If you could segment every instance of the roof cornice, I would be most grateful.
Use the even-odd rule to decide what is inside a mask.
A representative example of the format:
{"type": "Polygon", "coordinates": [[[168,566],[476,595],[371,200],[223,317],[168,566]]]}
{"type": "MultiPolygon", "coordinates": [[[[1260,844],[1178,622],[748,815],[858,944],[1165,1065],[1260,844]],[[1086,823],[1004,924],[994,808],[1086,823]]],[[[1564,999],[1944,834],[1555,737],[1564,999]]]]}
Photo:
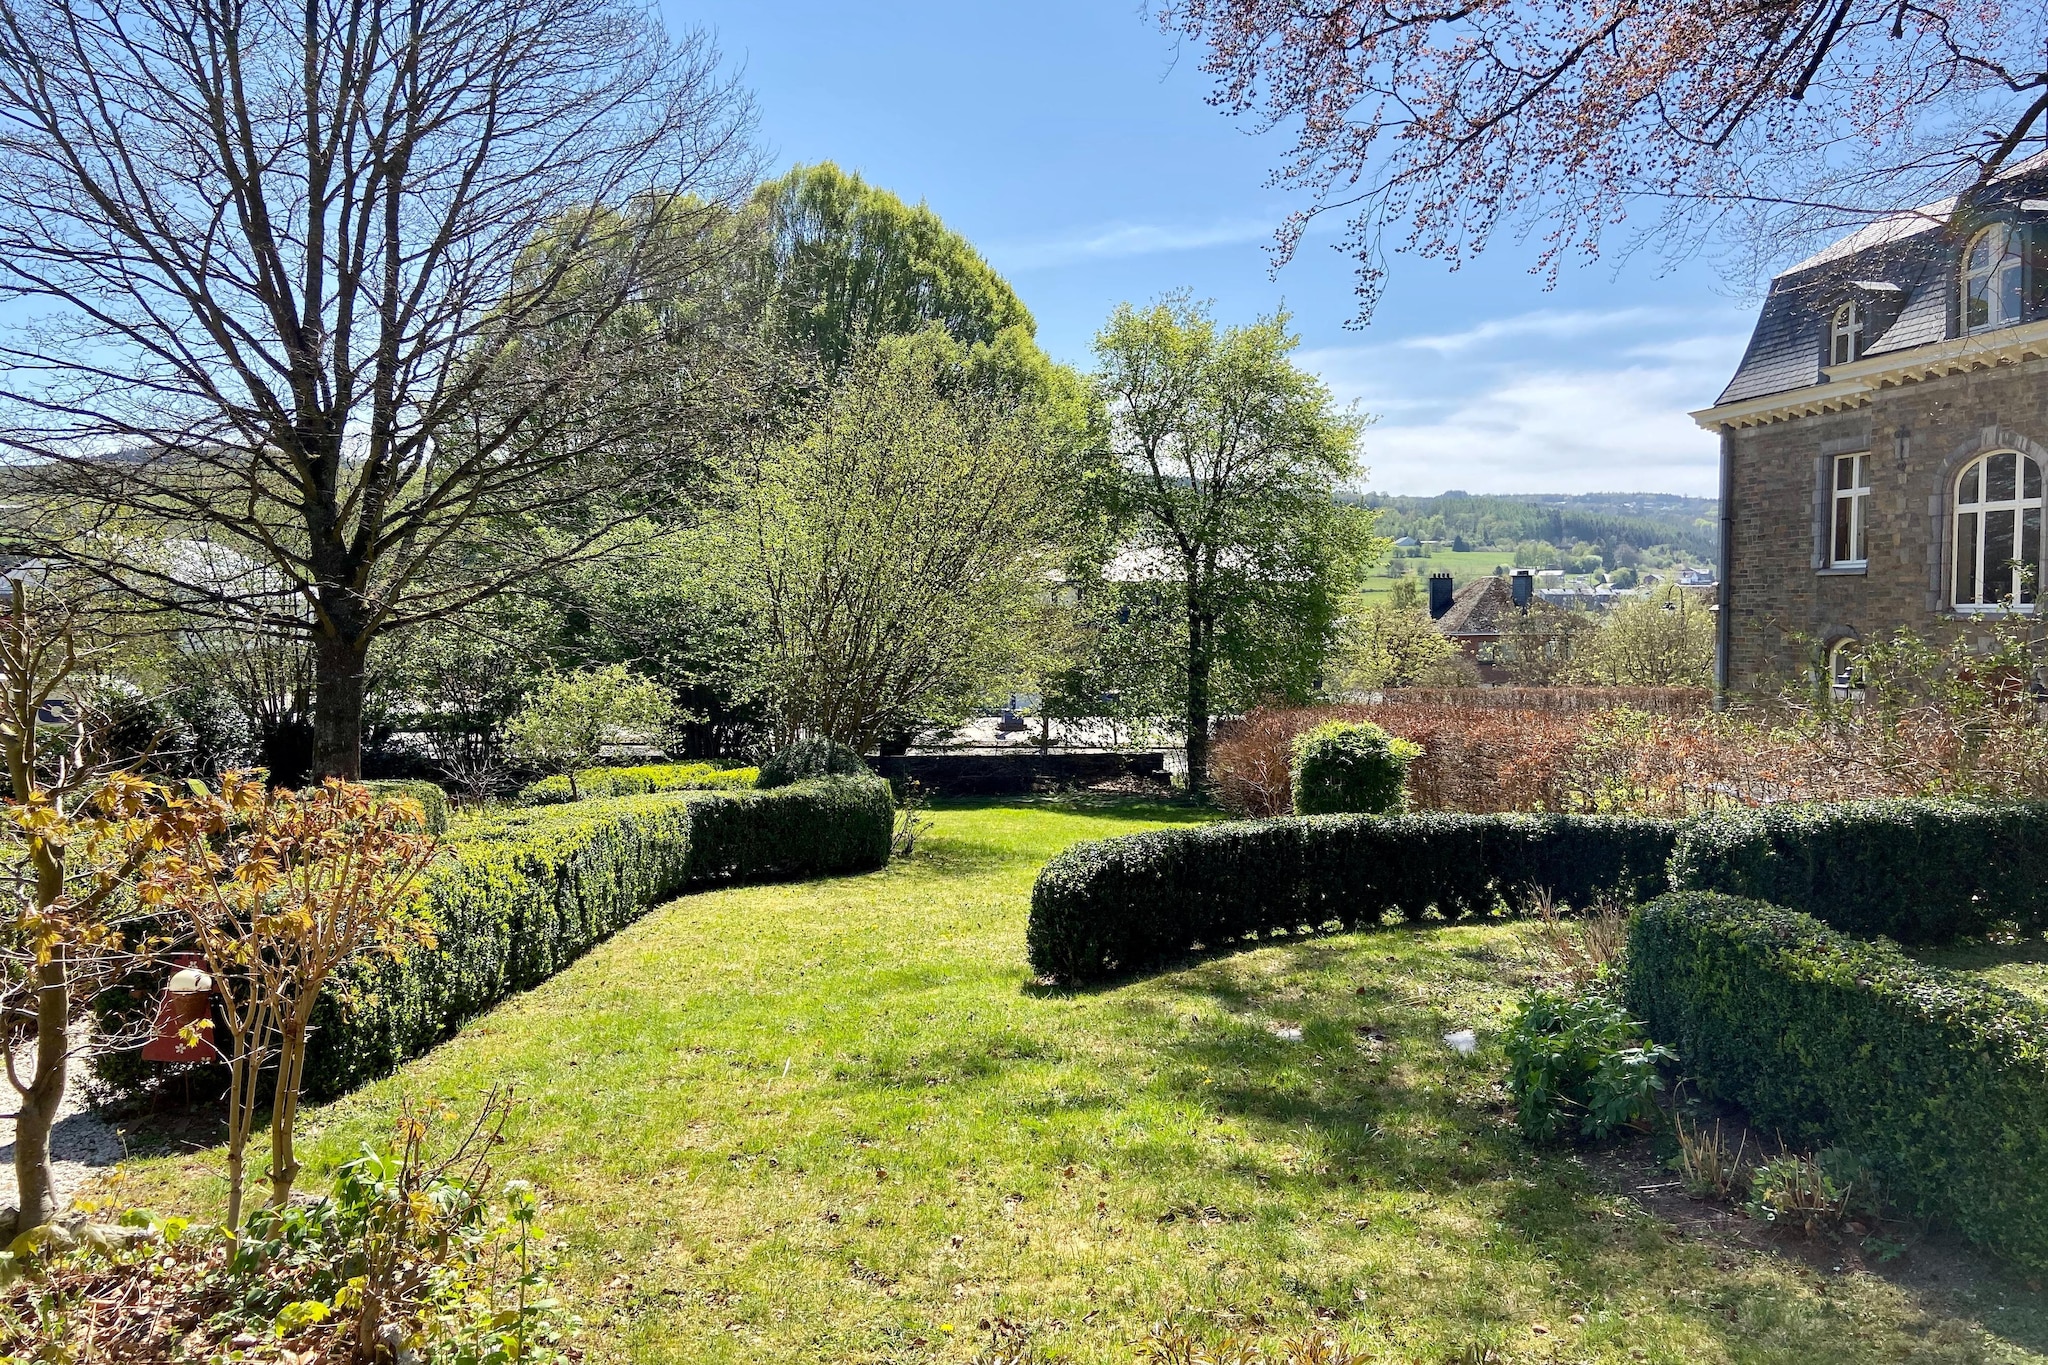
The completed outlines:
{"type": "Polygon", "coordinates": [[[1822,368],[1827,382],[1697,410],[1690,414],[1700,426],[1709,430],[1740,429],[1798,417],[1843,411],[1865,405],[1877,391],[1958,373],[2007,365],[2048,357],[2048,320],[1982,332],[1894,352],[1865,357],[1852,363],[1822,368]]]}

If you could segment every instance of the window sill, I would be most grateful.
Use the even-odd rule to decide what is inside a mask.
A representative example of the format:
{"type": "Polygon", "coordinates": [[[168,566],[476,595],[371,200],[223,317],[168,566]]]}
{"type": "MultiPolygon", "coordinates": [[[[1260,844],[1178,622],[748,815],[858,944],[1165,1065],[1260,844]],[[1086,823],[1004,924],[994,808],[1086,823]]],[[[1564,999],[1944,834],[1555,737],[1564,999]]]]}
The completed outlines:
{"type": "Polygon", "coordinates": [[[2023,616],[2030,616],[2036,613],[2036,604],[2022,604],[2014,606],[1994,605],[1958,605],[1950,608],[1951,616],[1958,618],[1973,618],[2018,615],[2023,616]]]}
{"type": "Polygon", "coordinates": [[[1816,570],[1817,576],[1867,576],[1867,561],[1829,565],[1816,570]]]}

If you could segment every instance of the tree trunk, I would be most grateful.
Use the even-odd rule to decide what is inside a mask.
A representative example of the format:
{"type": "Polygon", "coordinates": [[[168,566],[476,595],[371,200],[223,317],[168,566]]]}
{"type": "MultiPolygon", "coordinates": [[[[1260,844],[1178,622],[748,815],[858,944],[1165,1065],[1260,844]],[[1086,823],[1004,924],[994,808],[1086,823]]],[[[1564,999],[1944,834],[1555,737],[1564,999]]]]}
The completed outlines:
{"type": "Polygon", "coordinates": [[[271,1167],[268,1174],[272,1187],[270,1204],[282,1208],[288,1201],[297,1175],[302,1169],[295,1156],[294,1133],[307,1041],[307,1024],[294,1010],[287,1018],[279,1049],[279,1064],[272,1104],[271,1133],[271,1167]]]}
{"type": "Polygon", "coordinates": [[[38,1011],[33,1075],[15,1120],[15,1168],[19,1205],[18,1230],[25,1231],[46,1223],[59,1212],[50,1163],[49,1140],[66,1087],[69,1050],[70,995],[67,960],[61,945],[39,970],[38,1011]]]}
{"type": "Polygon", "coordinates": [[[1212,654],[1212,623],[1199,613],[1191,611],[1189,615],[1189,638],[1185,725],[1185,739],[1189,793],[1198,795],[1207,789],[1209,763],[1212,654]]]}
{"type": "Polygon", "coordinates": [[[332,776],[355,782],[361,778],[366,642],[356,638],[321,635],[315,639],[314,747],[311,778],[316,781],[332,776]]]}

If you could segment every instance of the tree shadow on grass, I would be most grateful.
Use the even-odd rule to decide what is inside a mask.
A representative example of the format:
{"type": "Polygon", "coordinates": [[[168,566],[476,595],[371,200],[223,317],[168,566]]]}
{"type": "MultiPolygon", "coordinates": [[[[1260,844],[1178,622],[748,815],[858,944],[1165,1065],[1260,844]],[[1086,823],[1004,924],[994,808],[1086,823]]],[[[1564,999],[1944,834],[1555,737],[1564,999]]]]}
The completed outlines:
{"type": "Polygon", "coordinates": [[[1034,978],[1022,984],[1020,992],[1034,998],[1095,997],[1117,994],[1135,985],[1154,982],[1263,949],[1279,947],[1311,948],[1320,943],[1339,943],[1353,936],[1406,935],[1449,928],[1503,925],[1521,917],[1508,915],[1474,916],[1454,920],[1432,915],[1410,919],[1393,914],[1376,923],[1346,923],[1334,920],[1287,929],[1271,929],[1211,945],[1199,943],[1189,949],[1148,964],[1098,980],[1076,981],[1061,979],[1034,978]]]}
{"type": "MultiPolygon", "coordinates": [[[[1514,1128],[1500,1078],[1504,1064],[1488,1033],[1494,1005],[1517,973],[1513,957],[1482,944],[1426,945],[1415,937],[1367,933],[1242,945],[1097,991],[1123,990],[1122,1013],[1130,1031],[1150,1039],[1166,1082],[1200,1103],[1270,1136],[1311,1132],[1322,1157],[1315,1170],[1262,1169],[1259,1179],[1308,1204],[1337,1201],[1353,1188],[1411,1201],[1418,1226],[1463,1230],[1470,1241],[1437,1267],[1431,1295],[1485,1304],[1493,1266],[1550,1267],[1554,1280],[1592,1303],[1626,1301],[1648,1282],[1669,1282],[1671,1297],[1661,1306],[1743,1358],[1772,1341],[1791,1359],[1859,1359],[1852,1328],[1859,1290],[1816,1297],[1795,1260],[1757,1263],[1757,1242],[1694,1236],[1633,1200],[1625,1206],[1574,1150],[1532,1148],[1514,1128]],[[1445,1043],[1445,1032],[1466,1026],[1482,1034],[1477,1055],[1461,1056],[1445,1043]],[[1245,949],[1267,947],[1284,957],[1255,962],[1245,949]]],[[[1925,1315],[1962,1320],[2031,1351],[2048,1347],[2048,1313],[2035,1293],[1965,1252],[1943,1258],[1952,1271],[1938,1287],[1890,1276],[1891,1285],[1925,1315]]],[[[1451,1233],[1432,1230],[1422,1244],[1451,1233]]]]}

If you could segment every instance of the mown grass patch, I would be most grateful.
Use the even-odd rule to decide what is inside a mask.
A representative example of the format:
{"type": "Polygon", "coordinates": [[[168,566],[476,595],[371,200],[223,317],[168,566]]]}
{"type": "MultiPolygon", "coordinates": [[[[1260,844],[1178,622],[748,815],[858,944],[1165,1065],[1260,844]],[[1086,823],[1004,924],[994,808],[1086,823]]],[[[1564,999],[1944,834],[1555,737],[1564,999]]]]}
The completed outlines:
{"type": "Polygon", "coordinates": [[[1913,952],[1913,956],[1927,964],[1975,976],[1988,983],[2008,989],[2048,1005],[2048,935],[2007,935],[1941,948],[1913,952]]]}
{"type": "MultiPolygon", "coordinates": [[[[1515,1134],[1498,1083],[1498,1016],[1533,968],[1525,926],[1476,924],[1283,940],[1082,992],[1045,988],[1029,979],[1021,940],[1032,877],[1048,856],[1072,841],[1204,818],[1180,807],[1015,802],[941,805],[916,858],[873,875],[690,895],[648,916],[548,983],[502,1006],[399,1075],[316,1113],[309,1187],[387,1125],[401,1089],[469,1104],[490,1083],[510,1080],[525,1099],[500,1171],[541,1185],[595,1360],[751,1362],[972,1361],[999,1337],[1049,1360],[1129,1362],[1147,1324],[1172,1314],[1207,1336],[1280,1334],[1323,1324],[1391,1361],[1437,1363],[1477,1345],[1515,1361],[1809,1362],[2033,1360],[2048,1332],[2036,1296],[2000,1280],[1933,1297],[1866,1274],[1829,1275],[1738,1243],[1684,1237],[1567,1151],[1535,1152],[1515,1134]],[[1442,1035],[1477,1028],[1479,1051],[1461,1058],[1442,1035]]],[[[137,1162],[129,1185],[159,1202],[214,1198],[212,1153],[137,1162]]]]}

